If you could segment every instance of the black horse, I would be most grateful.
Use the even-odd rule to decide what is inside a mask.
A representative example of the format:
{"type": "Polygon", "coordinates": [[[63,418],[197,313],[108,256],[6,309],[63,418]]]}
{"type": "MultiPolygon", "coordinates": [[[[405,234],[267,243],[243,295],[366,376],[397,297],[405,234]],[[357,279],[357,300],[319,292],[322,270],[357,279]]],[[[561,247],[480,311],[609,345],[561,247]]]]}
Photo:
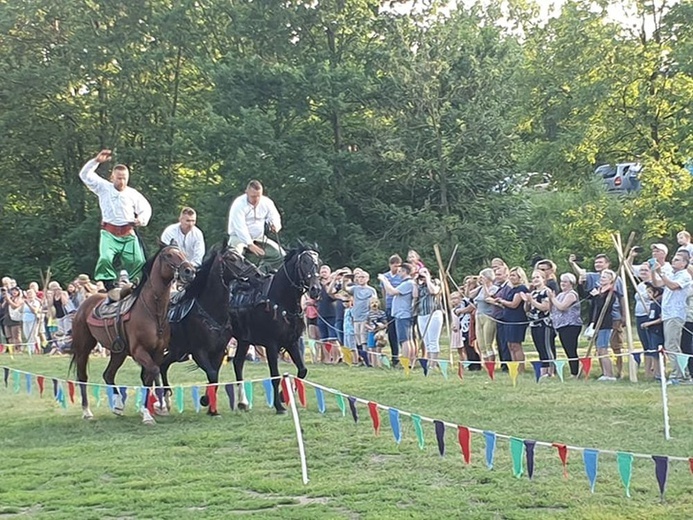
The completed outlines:
{"type": "MultiPolygon", "coordinates": [[[[280,349],[286,350],[297,369],[299,378],[304,378],[307,372],[299,346],[299,341],[305,328],[300,299],[304,293],[308,292],[311,298],[318,298],[321,287],[318,274],[319,264],[319,256],[315,250],[303,246],[289,252],[285,258],[282,267],[268,281],[264,288],[259,289],[251,284],[244,286],[242,281],[232,282],[229,310],[233,335],[238,343],[233,362],[237,382],[243,380],[243,366],[250,344],[264,346],[274,388],[274,403],[277,413],[284,413],[285,409],[281,402],[279,391],[279,375],[278,360],[280,349]]],[[[247,409],[248,403],[244,391],[244,385],[239,384],[239,409],[247,409]]]]}
{"type": "Polygon", "coordinates": [[[228,311],[228,300],[230,281],[236,277],[235,267],[242,262],[241,258],[229,249],[214,248],[200,266],[195,279],[171,305],[169,316],[171,336],[169,345],[160,368],[163,385],[168,396],[170,392],[167,372],[171,364],[188,360],[189,355],[205,373],[210,384],[206,395],[201,396],[200,402],[204,406],[209,406],[208,415],[218,415],[216,404],[217,384],[219,380],[219,373],[231,335],[230,317],[228,311]]]}

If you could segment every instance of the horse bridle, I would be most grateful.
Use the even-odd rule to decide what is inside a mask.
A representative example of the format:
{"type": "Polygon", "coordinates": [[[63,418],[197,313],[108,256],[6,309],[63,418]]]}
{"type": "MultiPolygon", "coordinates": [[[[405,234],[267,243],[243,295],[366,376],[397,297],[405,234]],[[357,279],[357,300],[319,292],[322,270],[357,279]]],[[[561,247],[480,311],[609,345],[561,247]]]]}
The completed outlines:
{"type": "Polygon", "coordinates": [[[304,255],[309,255],[314,260],[313,267],[318,266],[317,255],[316,251],[302,251],[296,258],[296,269],[299,280],[299,284],[294,281],[289,273],[285,262],[281,265],[289,282],[292,287],[302,292],[308,290],[310,286],[308,282],[312,276],[318,276],[317,268],[314,269],[314,273],[304,273],[302,267],[301,260],[304,255]]]}
{"type": "Polygon", "coordinates": [[[194,267],[190,261],[186,257],[184,253],[181,248],[175,245],[168,245],[161,251],[160,255],[163,255],[163,253],[170,249],[175,249],[179,251],[183,254],[183,259],[177,266],[172,262],[166,261],[162,259],[162,264],[168,266],[173,270],[174,274],[174,281],[177,281],[180,277],[180,269],[184,266],[188,267],[194,270],[194,267]]]}

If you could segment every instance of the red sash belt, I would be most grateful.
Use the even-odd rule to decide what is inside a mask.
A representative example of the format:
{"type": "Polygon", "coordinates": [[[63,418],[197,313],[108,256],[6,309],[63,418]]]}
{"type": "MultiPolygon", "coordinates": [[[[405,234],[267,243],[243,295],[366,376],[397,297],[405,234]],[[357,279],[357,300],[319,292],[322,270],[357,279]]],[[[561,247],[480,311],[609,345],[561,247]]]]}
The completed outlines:
{"type": "Polygon", "coordinates": [[[101,222],[101,228],[116,236],[120,237],[130,235],[134,229],[132,225],[126,225],[118,226],[105,222],[101,222]]]}

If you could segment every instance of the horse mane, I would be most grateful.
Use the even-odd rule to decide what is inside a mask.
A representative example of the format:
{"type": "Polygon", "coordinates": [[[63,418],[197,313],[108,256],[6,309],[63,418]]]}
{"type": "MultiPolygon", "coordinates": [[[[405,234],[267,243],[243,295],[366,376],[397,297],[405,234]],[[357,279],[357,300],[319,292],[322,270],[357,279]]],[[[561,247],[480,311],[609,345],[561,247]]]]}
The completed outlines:
{"type": "Polygon", "coordinates": [[[199,297],[205,288],[214,263],[219,253],[223,250],[224,246],[218,243],[211,248],[206,255],[202,263],[197,269],[194,280],[187,286],[181,300],[189,300],[193,298],[199,297]]]}
{"type": "Polygon", "coordinates": [[[156,253],[147,260],[142,269],[141,274],[141,279],[139,284],[135,288],[132,293],[135,298],[139,296],[148,279],[150,278],[153,265],[156,259],[160,254],[166,246],[162,246],[156,253]]]}
{"type": "Polygon", "coordinates": [[[315,245],[307,244],[300,241],[297,246],[288,251],[287,252],[284,259],[284,264],[286,265],[290,263],[293,259],[297,257],[302,253],[306,251],[313,250],[317,252],[317,248],[315,245]]]}

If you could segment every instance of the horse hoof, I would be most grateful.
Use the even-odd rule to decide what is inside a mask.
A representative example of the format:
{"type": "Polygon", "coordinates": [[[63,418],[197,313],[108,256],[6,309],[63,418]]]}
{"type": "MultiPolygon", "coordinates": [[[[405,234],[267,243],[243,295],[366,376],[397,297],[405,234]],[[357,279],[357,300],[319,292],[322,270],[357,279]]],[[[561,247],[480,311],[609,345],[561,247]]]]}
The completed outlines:
{"type": "Polygon", "coordinates": [[[90,411],[86,411],[88,412],[83,412],[83,419],[89,421],[93,420],[94,416],[93,415],[90,411]]]}
{"type": "Polygon", "coordinates": [[[124,412],[124,409],[122,408],[113,408],[112,412],[113,412],[114,415],[119,416],[123,416],[124,412]]]}
{"type": "Polygon", "coordinates": [[[248,405],[243,403],[239,403],[238,405],[238,409],[242,411],[249,411],[249,407],[248,405]]]}
{"type": "Polygon", "coordinates": [[[156,422],[153,418],[149,417],[151,418],[146,418],[142,421],[144,425],[151,426],[157,425],[156,424],[156,422]]]}
{"type": "Polygon", "coordinates": [[[206,407],[209,406],[209,397],[206,395],[202,395],[199,400],[200,404],[202,407],[206,407]]]}
{"type": "Polygon", "coordinates": [[[208,410],[207,413],[209,416],[214,417],[221,417],[221,414],[217,411],[216,410],[214,411],[208,410]]]}
{"type": "Polygon", "coordinates": [[[287,413],[287,410],[284,408],[280,408],[282,409],[277,409],[276,412],[277,415],[283,415],[287,413]]]}

